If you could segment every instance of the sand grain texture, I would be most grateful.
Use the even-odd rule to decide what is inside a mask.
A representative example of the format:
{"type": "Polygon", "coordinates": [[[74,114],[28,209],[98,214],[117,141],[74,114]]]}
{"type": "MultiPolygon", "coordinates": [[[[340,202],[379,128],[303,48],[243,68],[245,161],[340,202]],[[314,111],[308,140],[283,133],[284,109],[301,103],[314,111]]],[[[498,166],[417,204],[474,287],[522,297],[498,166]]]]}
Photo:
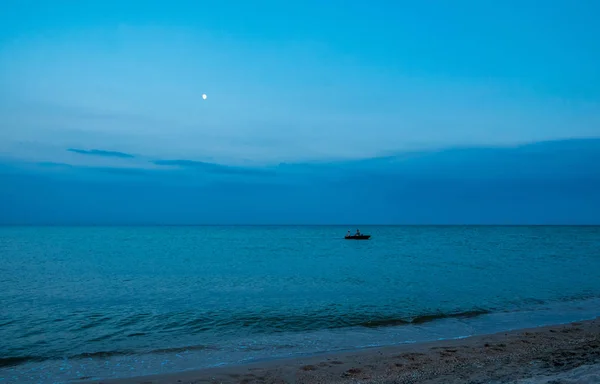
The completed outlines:
{"type": "Polygon", "coordinates": [[[362,383],[389,384],[393,383],[462,384],[507,383],[530,384],[549,384],[600,383],[600,319],[590,321],[453,340],[390,347],[257,363],[244,366],[237,366],[147,377],[88,382],[108,384],[192,384],[241,383],[247,384],[262,383],[362,383]]]}

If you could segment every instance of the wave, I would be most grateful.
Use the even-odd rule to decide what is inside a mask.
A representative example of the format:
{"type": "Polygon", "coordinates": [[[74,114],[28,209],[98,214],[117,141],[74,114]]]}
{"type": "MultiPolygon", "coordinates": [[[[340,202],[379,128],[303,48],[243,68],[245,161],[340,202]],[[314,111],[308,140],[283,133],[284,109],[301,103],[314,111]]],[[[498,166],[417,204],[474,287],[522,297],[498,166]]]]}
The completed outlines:
{"type": "Polygon", "coordinates": [[[8,357],[0,358],[0,368],[15,366],[29,362],[38,362],[50,359],[36,356],[19,356],[17,357],[8,357]]]}
{"type": "Polygon", "coordinates": [[[360,326],[369,327],[395,326],[413,324],[417,325],[439,320],[451,318],[470,318],[492,313],[489,311],[480,309],[476,310],[452,313],[440,313],[428,314],[417,316],[409,320],[392,318],[386,319],[371,320],[371,321],[360,324],[360,326]]]}
{"type": "MultiPolygon", "coordinates": [[[[220,342],[221,338],[236,335],[231,330],[237,330],[241,339],[249,335],[274,335],[284,333],[295,334],[310,333],[315,331],[365,328],[370,329],[421,325],[449,319],[465,319],[502,313],[506,314],[539,309],[546,309],[546,306],[537,306],[532,308],[495,310],[476,308],[464,311],[423,313],[412,316],[396,316],[384,313],[369,313],[368,308],[362,311],[348,312],[331,309],[296,315],[268,314],[264,312],[238,313],[233,316],[222,313],[204,313],[203,315],[190,318],[191,313],[174,313],[155,316],[143,315],[150,323],[146,324],[147,330],[131,333],[127,332],[120,334],[125,338],[140,337],[142,345],[147,341],[146,337],[159,338],[166,340],[175,335],[198,335],[209,330],[214,341],[213,345],[175,345],[162,348],[139,348],[135,346],[121,349],[108,350],[90,341],[83,347],[93,349],[95,345],[98,350],[71,353],[60,351],[49,351],[32,355],[18,355],[10,356],[10,352],[2,351],[4,356],[0,358],[0,368],[16,366],[32,362],[68,359],[78,360],[83,359],[107,359],[118,356],[174,354],[187,352],[207,350],[215,351],[228,348],[220,342]]],[[[119,344],[105,338],[97,337],[93,340],[104,339],[104,347],[119,344]]],[[[580,300],[571,301],[579,310],[580,300]]],[[[78,331],[85,329],[89,332],[90,328],[76,327],[78,331]]],[[[269,345],[268,349],[277,348],[277,345],[269,345]]],[[[295,346],[288,344],[286,348],[295,346]]],[[[97,321],[96,317],[91,321],[97,321]]]]}
{"type": "Polygon", "coordinates": [[[265,313],[245,313],[229,314],[226,318],[224,314],[214,315],[204,314],[182,323],[172,321],[154,328],[155,331],[163,331],[172,330],[176,328],[194,332],[213,331],[237,329],[244,329],[259,334],[270,333],[293,332],[312,331],[324,329],[335,329],[353,327],[366,327],[371,328],[389,326],[397,326],[413,324],[421,324],[447,318],[464,318],[478,316],[490,313],[487,309],[476,309],[447,313],[441,312],[425,313],[412,316],[383,313],[371,313],[364,311],[347,312],[330,310],[309,313],[289,314],[265,313]]]}
{"type": "MultiPolygon", "coordinates": [[[[485,310],[471,310],[462,312],[448,313],[435,313],[419,315],[414,317],[398,317],[382,315],[373,315],[366,317],[364,313],[358,313],[334,316],[329,315],[297,316],[272,316],[262,317],[257,315],[237,316],[218,325],[214,320],[210,321],[204,316],[178,324],[188,331],[206,330],[210,328],[209,324],[216,328],[223,327],[253,328],[251,333],[271,333],[309,331],[324,329],[336,329],[354,327],[376,328],[380,327],[403,326],[413,324],[421,324],[449,318],[465,318],[478,316],[491,313],[485,310]]],[[[119,350],[92,351],[63,356],[16,356],[0,358],[0,368],[20,365],[24,363],[63,359],[85,359],[92,358],[105,359],[110,357],[143,354],[163,354],[202,350],[219,349],[215,346],[201,345],[185,346],[147,350],[137,350],[131,349],[119,350]]],[[[163,325],[162,330],[173,329],[173,320],[163,325]]]]}
{"type": "Polygon", "coordinates": [[[86,352],[73,355],[65,356],[44,357],[38,356],[19,356],[3,358],[0,358],[0,368],[15,366],[31,362],[39,362],[51,360],[57,360],[66,358],[75,360],[92,358],[105,359],[118,356],[129,356],[143,353],[146,354],[164,354],[179,353],[191,351],[208,350],[212,349],[216,351],[216,347],[201,345],[196,345],[194,346],[189,346],[169,348],[154,349],[149,351],[123,350],[104,351],[86,352]]]}

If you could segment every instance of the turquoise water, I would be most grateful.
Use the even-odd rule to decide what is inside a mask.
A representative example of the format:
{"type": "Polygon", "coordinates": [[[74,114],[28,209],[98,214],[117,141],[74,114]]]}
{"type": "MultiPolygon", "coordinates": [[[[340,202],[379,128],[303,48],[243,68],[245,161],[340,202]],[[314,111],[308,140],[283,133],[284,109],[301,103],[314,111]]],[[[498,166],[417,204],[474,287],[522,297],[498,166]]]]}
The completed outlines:
{"type": "Polygon", "coordinates": [[[0,227],[0,382],[57,382],[84,377],[105,378],[175,371],[258,359],[468,335],[511,328],[583,319],[600,315],[600,227],[360,227],[361,232],[373,235],[369,241],[349,241],[342,238],[350,227],[0,227]]]}

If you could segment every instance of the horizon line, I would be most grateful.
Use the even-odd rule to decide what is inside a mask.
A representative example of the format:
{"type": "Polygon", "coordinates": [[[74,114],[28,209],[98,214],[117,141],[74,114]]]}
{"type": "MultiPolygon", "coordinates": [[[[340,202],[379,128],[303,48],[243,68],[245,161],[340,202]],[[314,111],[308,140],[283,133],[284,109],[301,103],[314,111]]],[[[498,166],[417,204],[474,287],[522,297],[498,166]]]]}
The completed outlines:
{"type": "Polygon", "coordinates": [[[433,223],[425,224],[0,224],[0,227],[362,227],[458,227],[600,227],[600,222],[593,224],[570,224],[564,223],[542,224],[530,223],[532,224],[470,224],[466,223],[460,224],[437,224],[433,223]]]}

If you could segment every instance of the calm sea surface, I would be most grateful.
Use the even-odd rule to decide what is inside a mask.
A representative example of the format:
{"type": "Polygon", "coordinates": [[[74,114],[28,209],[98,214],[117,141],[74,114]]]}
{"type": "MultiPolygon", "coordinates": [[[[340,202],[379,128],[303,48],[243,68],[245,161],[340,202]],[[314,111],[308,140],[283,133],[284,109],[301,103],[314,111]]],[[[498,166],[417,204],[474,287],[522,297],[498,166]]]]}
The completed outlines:
{"type": "Polygon", "coordinates": [[[464,336],[507,329],[586,319],[600,315],[600,227],[360,227],[361,231],[373,235],[370,241],[349,241],[342,239],[348,227],[0,227],[0,383],[18,382],[27,383],[61,382],[81,378],[106,378],[168,372],[300,354],[464,336]]]}

